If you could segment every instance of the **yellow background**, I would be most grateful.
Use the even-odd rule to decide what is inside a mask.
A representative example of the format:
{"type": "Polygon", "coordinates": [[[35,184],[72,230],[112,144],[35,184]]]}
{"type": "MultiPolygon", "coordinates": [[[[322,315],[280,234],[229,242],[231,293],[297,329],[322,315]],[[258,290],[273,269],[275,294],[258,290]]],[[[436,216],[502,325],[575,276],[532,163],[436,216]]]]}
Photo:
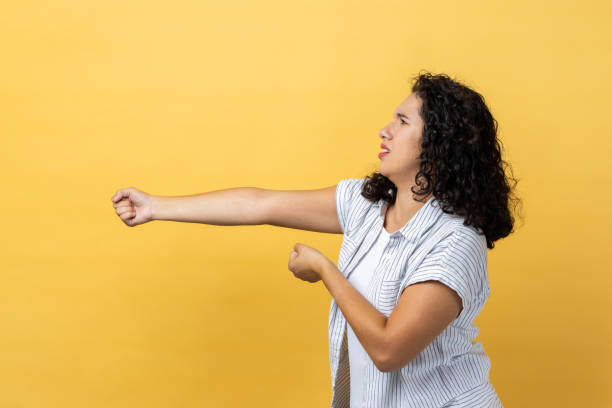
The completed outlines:
{"type": "Polygon", "coordinates": [[[179,0],[170,2],[4,1],[0,14],[0,114],[3,233],[0,244],[0,408],[61,407],[329,407],[331,392],[327,336],[330,295],[321,282],[314,285],[295,279],[286,266],[295,241],[314,246],[336,262],[342,236],[267,226],[223,226],[155,221],[130,229],[115,215],[110,198],[119,188],[133,186],[154,195],[182,195],[240,186],[276,189],[311,189],[334,185],[342,178],[361,177],[378,168],[379,129],[391,119],[393,110],[409,94],[410,80],[420,69],[447,73],[483,94],[500,126],[500,137],[519,184],[525,223],[488,253],[491,297],[477,321],[481,341],[492,362],[491,379],[505,407],[612,407],[611,381],[610,208],[610,98],[612,94],[610,49],[612,5],[607,1],[425,2],[253,1],[209,2],[179,0]]]}

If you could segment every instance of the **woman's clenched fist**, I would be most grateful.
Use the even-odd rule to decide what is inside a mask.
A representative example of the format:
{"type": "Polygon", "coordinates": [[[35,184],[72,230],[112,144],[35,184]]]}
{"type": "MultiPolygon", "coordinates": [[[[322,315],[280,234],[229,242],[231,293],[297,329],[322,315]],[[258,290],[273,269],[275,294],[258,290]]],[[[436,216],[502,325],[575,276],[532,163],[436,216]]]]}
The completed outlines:
{"type": "Polygon", "coordinates": [[[144,192],[132,187],[117,190],[111,199],[116,212],[123,222],[130,227],[142,224],[152,220],[152,196],[144,192]]]}

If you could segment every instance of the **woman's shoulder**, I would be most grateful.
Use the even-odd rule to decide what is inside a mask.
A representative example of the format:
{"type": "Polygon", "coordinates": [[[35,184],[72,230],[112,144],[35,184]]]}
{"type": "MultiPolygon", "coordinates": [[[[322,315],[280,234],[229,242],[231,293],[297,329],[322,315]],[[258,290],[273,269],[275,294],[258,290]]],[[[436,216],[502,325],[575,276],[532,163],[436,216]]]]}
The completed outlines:
{"type": "Polygon", "coordinates": [[[465,223],[465,218],[456,214],[442,213],[439,221],[438,230],[442,230],[446,233],[443,234],[445,240],[455,241],[459,241],[472,244],[475,249],[486,248],[486,236],[473,226],[465,223]]]}
{"type": "Polygon", "coordinates": [[[337,191],[343,194],[340,196],[345,200],[353,200],[359,197],[364,183],[365,183],[366,179],[362,178],[348,178],[340,180],[337,184],[337,191]]]}
{"type": "Polygon", "coordinates": [[[372,208],[376,203],[365,198],[361,193],[365,179],[351,178],[341,180],[337,183],[336,194],[336,203],[339,220],[340,225],[344,234],[349,235],[353,233],[355,229],[362,225],[364,219],[372,208]]]}

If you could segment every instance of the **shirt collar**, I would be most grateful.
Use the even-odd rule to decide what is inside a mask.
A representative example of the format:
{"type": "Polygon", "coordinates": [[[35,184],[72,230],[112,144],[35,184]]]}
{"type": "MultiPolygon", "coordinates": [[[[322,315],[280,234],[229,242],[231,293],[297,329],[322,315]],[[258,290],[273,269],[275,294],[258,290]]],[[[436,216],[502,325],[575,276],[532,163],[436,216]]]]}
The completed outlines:
{"type": "MultiPolygon", "coordinates": [[[[427,230],[433,225],[442,213],[438,202],[433,195],[403,227],[389,235],[393,236],[400,235],[406,238],[411,239],[417,239],[427,230]]],[[[384,228],[384,217],[389,204],[389,203],[381,199],[375,204],[379,208],[377,222],[381,228],[384,228]]]]}

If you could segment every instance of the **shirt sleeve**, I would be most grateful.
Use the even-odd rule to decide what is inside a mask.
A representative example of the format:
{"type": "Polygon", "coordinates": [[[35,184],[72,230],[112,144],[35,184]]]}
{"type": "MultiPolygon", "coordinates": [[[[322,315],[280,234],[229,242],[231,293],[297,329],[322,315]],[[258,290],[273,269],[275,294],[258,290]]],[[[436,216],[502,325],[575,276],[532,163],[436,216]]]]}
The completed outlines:
{"type": "Polygon", "coordinates": [[[408,286],[415,283],[433,280],[441,282],[457,293],[461,299],[463,308],[456,320],[468,324],[480,313],[490,292],[489,282],[488,284],[486,241],[485,237],[474,231],[457,230],[437,244],[416,269],[402,280],[400,287],[400,293],[408,286]]]}
{"type": "Polygon", "coordinates": [[[344,235],[350,235],[353,229],[355,220],[358,212],[357,205],[358,202],[366,199],[361,196],[361,189],[365,179],[352,178],[350,179],[344,179],[339,181],[336,188],[336,207],[339,223],[344,235]]]}

